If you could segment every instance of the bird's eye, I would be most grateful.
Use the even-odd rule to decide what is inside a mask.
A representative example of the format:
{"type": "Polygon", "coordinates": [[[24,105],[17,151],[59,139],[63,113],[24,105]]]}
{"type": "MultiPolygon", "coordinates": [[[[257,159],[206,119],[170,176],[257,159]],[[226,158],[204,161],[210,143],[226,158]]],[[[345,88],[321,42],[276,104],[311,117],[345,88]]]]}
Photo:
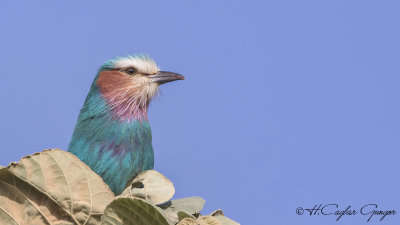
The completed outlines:
{"type": "Polygon", "coordinates": [[[136,69],[132,67],[128,68],[123,71],[126,72],[128,74],[132,75],[136,73],[136,69]]]}

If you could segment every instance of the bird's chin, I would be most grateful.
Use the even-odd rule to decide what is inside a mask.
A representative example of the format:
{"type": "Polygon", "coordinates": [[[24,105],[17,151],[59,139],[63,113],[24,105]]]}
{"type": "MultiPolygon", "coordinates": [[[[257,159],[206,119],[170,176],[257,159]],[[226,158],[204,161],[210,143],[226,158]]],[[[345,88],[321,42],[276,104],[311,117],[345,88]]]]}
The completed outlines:
{"type": "Polygon", "coordinates": [[[158,94],[159,88],[159,84],[154,82],[151,82],[147,84],[149,85],[145,85],[143,89],[142,90],[143,94],[142,96],[146,99],[143,99],[147,102],[149,102],[152,98],[158,94]]]}

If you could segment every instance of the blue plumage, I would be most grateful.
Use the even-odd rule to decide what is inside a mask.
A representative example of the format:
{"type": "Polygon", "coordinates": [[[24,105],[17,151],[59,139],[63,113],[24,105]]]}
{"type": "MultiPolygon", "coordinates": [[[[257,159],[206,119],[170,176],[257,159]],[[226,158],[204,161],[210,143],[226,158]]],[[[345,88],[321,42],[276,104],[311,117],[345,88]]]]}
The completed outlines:
{"type": "Polygon", "coordinates": [[[120,194],[124,189],[129,181],[142,171],[152,169],[154,165],[154,157],[151,130],[147,117],[147,109],[151,98],[160,84],[184,78],[181,75],[159,71],[154,62],[147,58],[130,56],[125,58],[118,58],[107,62],[100,70],[95,78],[80,114],[68,150],[75,155],[89,166],[94,171],[102,177],[116,195],[120,194]],[[150,69],[154,69],[153,73],[150,69]],[[133,69],[135,73],[131,73],[133,69]]]}

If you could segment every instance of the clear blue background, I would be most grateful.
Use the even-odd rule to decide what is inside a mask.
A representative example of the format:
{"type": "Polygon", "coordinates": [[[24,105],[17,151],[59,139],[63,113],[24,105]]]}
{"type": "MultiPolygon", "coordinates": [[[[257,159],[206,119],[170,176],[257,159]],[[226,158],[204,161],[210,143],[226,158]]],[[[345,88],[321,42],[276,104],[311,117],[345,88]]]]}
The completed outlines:
{"type": "Polygon", "coordinates": [[[400,94],[400,1],[356,0],[203,1],[29,1],[23,2],[7,0],[0,3],[0,84],[1,108],[0,112],[1,164],[5,165],[23,156],[49,148],[67,148],[80,109],[99,66],[107,59],[132,53],[147,53],[156,60],[162,69],[182,73],[188,80],[161,86],[162,94],[152,103],[149,116],[153,132],[153,143],[156,157],[155,168],[171,179],[176,187],[176,197],[201,196],[206,199],[205,214],[221,207],[227,216],[245,225],[290,225],[367,224],[364,216],[347,216],[337,222],[333,216],[296,216],[296,207],[310,208],[317,204],[337,203],[343,209],[350,205],[357,210],[364,204],[375,203],[383,210],[396,209],[399,213],[380,222],[376,217],[368,224],[400,224],[400,184],[399,180],[400,118],[399,98],[400,94]]]}

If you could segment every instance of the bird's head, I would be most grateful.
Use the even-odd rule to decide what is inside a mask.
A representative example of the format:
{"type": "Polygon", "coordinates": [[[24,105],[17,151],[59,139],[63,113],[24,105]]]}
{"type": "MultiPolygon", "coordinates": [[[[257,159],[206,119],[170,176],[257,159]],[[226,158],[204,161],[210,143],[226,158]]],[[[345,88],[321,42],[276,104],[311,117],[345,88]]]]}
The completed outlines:
{"type": "Polygon", "coordinates": [[[138,120],[147,120],[147,109],[152,98],[157,94],[159,85],[177,80],[184,80],[183,76],[179,74],[165,71],[160,71],[154,61],[147,56],[139,55],[130,55],[126,57],[120,57],[107,61],[101,68],[96,80],[96,84],[102,96],[106,101],[112,112],[114,118],[124,121],[129,121],[133,119],[138,120]]]}

